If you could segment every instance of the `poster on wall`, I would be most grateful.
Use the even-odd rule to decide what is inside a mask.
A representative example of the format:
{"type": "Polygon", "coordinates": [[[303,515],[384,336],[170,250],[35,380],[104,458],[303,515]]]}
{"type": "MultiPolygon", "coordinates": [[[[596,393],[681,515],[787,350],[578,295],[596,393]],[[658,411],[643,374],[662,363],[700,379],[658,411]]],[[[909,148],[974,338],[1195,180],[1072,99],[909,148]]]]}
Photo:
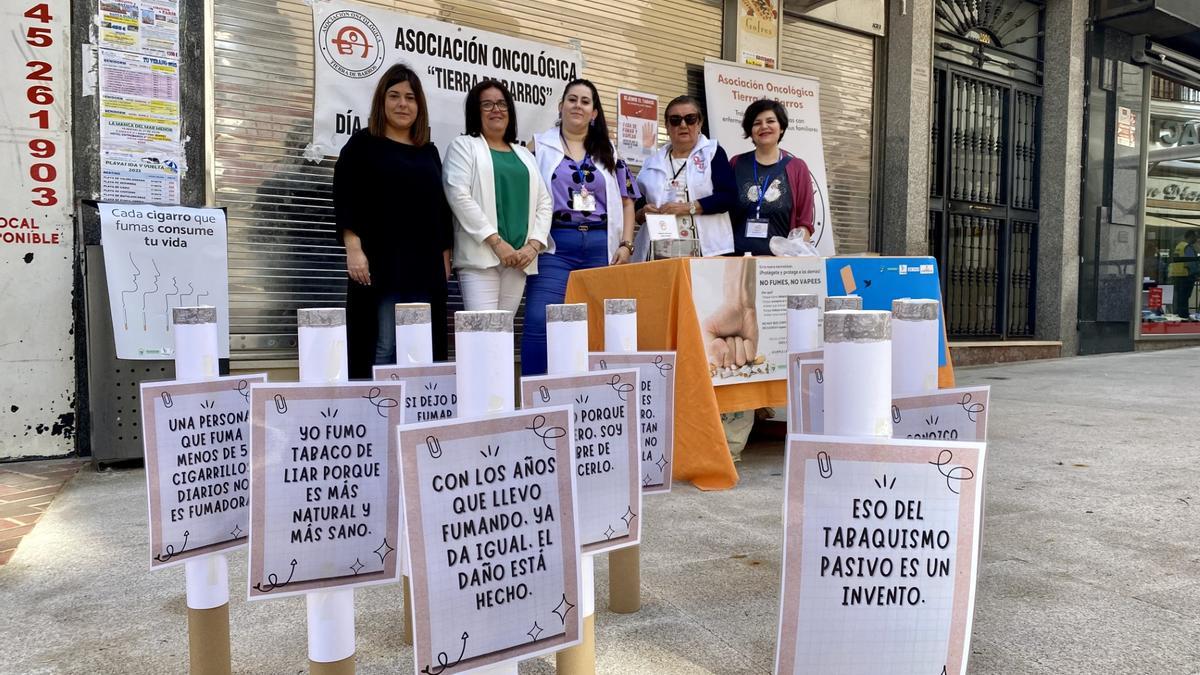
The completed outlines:
{"type": "Polygon", "coordinates": [[[370,100],[380,75],[394,63],[405,63],[419,74],[429,109],[439,113],[430,116],[432,141],[443,150],[464,130],[463,107],[467,91],[484,78],[504,81],[515,99],[520,142],[527,144],[535,133],[553,127],[557,119],[557,107],[565,83],[581,75],[583,59],[578,51],[414,16],[372,5],[337,0],[312,3],[315,62],[313,140],[306,156],[335,156],[354,132],[367,126],[370,100]]]}
{"type": "Polygon", "coordinates": [[[845,673],[966,674],[978,562],[984,444],[890,439],[864,440],[795,435],[789,437],[785,485],[783,577],[775,673],[845,673]]]}
{"type": "Polygon", "coordinates": [[[656,95],[618,89],[617,142],[618,155],[629,164],[640,166],[656,151],[658,135],[658,100],[656,95]]]}
{"type": "Polygon", "coordinates": [[[251,385],[249,600],[278,597],[315,590],[354,587],[395,582],[399,579],[400,475],[395,427],[401,422],[404,387],[401,383],[371,382],[315,386],[303,383],[251,385]]]}
{"type": "Polygon", "coordinates": [[[99,47],[171,59],[179,59],[179,13],[178,0],[101,0],[99,4],[99,47]]]}
{"type": "Polygon", "coordinates": [[[10,440],[0,444],[0,460],[24,456],[58,456],[74,450],[76,363],[66,357],[74,352],[72,302],[75,250],[70,136],[68,130],[71,113],[71,4],[65,0],[8,0],[0,5],[0,15],[7,37],[0,42],[0,78],[5,94],[0,100],[0,148],[5,159],[0,164],[0,278],[5,293],[5,314],[11,318],[0,327],[0,359],[6,366],[1,392],[6,412],[0,419],[0,437],[10,440]]]}
{"type": "Polygon", "coordinates": [[[730,257],[695,259],[690,262],[692,296],[706,353],[710,375],[714,386],[760,381],[787,379],[787,296],[795,294],[815,294],[822,305],[826,295],[825,260],[817,257],[730,257]]]}
{"type": "Polygon", "coordinates": [[[821,127],[819,82],[815,79],[768,69],[740,65],[707,58],[704,66],[705,92],[710,132],[731,157],[754,149],[751,141],[743,137],[742,118],[747,107],[754,101],[765,98],[778,100],[787,110],[789,125],[781,145],[784,150],[803,160],[810,169],[813,178],[814,222],[813,240],[822,256],[833,256],[835,251],[821,127]]]}
{"type": "Polygon", "coordinates": [[[736,23],[737,59],[739,63],[750,66],[773,69],[778,67],[781,15],[781,0],[739,0],[731,4],[736,7],[737,17],[736,23]]]}
{"type": "Polygon", "coordinates": [[[580,564],[573,460],[571,406],[563,406],[474,418],[401,426],[397,432],[400,440],[405,521],[411,548],[414,671],[419,674],[451,675],[498,663],[545,654],[579,643],[581,629],[580,564]]]}
{"type": "Polygon", "coordinates": [[[152,360],[174,357],[174,340],[170,318],[172,308],[211,304],[217,308],[219,352],[224,359],[229,356],[229,313],[226,215],[224,209],[132,204],[100,203],[101,236],[117,358],[152,360]]]}

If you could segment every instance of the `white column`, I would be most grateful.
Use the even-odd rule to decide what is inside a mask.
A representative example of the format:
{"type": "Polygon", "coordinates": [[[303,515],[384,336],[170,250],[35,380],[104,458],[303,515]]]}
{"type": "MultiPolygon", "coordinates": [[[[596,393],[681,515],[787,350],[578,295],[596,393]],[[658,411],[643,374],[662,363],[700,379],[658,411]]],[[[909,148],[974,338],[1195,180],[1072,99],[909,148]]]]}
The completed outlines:
{"type": "MultiPolygon", "coordinates": [[[[455,313],[456,362],[456,381],[460,417],[469,417],[515,410],[514,325],[514,314],[508,311],[489,310],[485,311],[460,311],[455,313]]],[[[519,662],[514,660],[475,670],[471,672],[488,675],[517,675],[519,662]]]]}
{"type": "Polygon", "coordinates": [[[803,352],[816,350],[820,348],[820,342],[818,332],[818,315],[820,311],[818,304],[818,296],[814,294],[797,294],[787,296],[787,346],[788,352],[803,352]]]}
{"type": "Polygon", "coordinates": [[[825,435],[890,437],[892,432],[891,403],[891,313],[886,311],[835,310],[824,313],[824,363],[825,435]]]}
{"type": "MultiPolygon", "coordinates": [[[[308,651],[311,672],[338,672],[337,663],[355,657],[354,589],[306,592],[308,651]]],[[[348,370],[345,310],[340,308],[298,309],[299,372],[301,382],[323,384],[348,382],[348,370]]]]}
{"type": "MultiPolygon", "coordinates": [[[[231,672],[228,608],[229,599],[228,560],[224,552],[190,559],[185,562],[186,603],[188,608],[189,644],[191,671],[199,675],[231,672]]],[[[176,382],[194,382],[212,379],[219,375],[219,338],[216,308],[212,306],[172,307],[176,382]]]]}
{"type": "Polygon", "coordinates": [[[429,303],[397,303],[395,310],[396,365],[404,365],[433,364],[432,329],[431,307],[429,303]]]}
{"type": "Polygon", "coordinates": [[[892,312],[892,391],[894,396],[935,391],[938,387],[939,337],[938,301],[930,299],[912,299],[906,298],[893,301],[892,312]]]}
{"type": "Polygon", "coordinates": [[[605,318],[604,325],[605,347],[606,351],[629,352],[637,352],[637,326],[636,299],[605,299],[604,304],[605,318]]]}

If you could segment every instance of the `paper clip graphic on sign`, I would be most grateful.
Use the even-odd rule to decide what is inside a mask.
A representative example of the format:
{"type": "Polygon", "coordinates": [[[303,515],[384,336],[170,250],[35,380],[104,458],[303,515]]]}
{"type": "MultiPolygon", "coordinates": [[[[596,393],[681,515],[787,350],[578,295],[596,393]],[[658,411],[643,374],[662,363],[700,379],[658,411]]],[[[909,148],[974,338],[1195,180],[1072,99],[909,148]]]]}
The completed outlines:
{"type": "Polygon", "coordinates": [[[832,470],[831,459],[827,452],[821,450],[817,455],[817,459],[818,467],[821,477],[827,479],[832,476],[832,470]]]}
{"type": "Polygon", "coordinates": [[[902,420],[900,409],[894,403],[891,407],[892,418],[894,423],[900,423],[902,420]]]}
{"type": "Polygon", "coordinates": [[[426,445],[430,454],[433,459],[439,459],[442,455],[442,450],[439,439],[431,435],[426,437],[426,445]]]}
{"type": "Polygon", "coordinates": [[[542,385],[538,389],[541,399],[543,403],[548,403],[551,399],[549,390],[546,386],[542,385]]]}
{"type": "Polygon", "coordinates": [[[168,409],[173,407],[173,398],[169,392],[164,391],[159,395],[163,403],[164,407],[168,408],[168,409]]]}
{"type": "Polygon", "coordinates": [[[275,394],[273,398],[275,403],[276,409],[279,414],[285,414],[288,410],[285,397],[281,394],[275,394]]]}

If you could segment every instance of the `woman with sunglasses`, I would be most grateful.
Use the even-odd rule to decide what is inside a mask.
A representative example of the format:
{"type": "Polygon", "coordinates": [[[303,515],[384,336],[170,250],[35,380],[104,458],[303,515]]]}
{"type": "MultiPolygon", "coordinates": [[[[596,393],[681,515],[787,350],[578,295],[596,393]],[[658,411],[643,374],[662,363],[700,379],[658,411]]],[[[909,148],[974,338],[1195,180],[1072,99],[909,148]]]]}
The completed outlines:
{"type": "Polygon", "coordinates": [[[590,80],[578,79],[566,84],[559,108],[560,120],[558,125],[535,136],[535,153],[540,172],[552,196],[553,208],[550,247],[539,256],[538,273],[529,277],[522,342],[521,366],[523,375],[543,374],[546,370],[545,305],[563,303],[569,275],[571,271],[627,263],[633,253],[634,204],[640,195],[634,184],[632,174],[622,160],[616,159],[598,92],[590,80]]]}
{"type": "Polygon", "coordinates": [[[742,123],[744,137],[752,140],[756,149],[734,157],[731,161],[738,190],[738,224],[734,229],[736,254],[772,255],[769,245],[770,237],[787,237],[792,230],[801,229],[806,241],[813,231],[814,205],[811,172],[804,161],[782,150],[779,146],[788,126],[787,112],[783,105],[773,100],[764,99],[753,102],[745,111],[742,123]]]}
{"type": "Polygon", "coordinates": [[[367,128],[355,133],[342,148],[334,170],[334,204],[337,229],[346,250],[349,281],[346,297],[349,369],[351,378],[371,378],[373,364],[395,364],[395,302],[426,302],[431,305],[433,321],[433,352],[438,360],[447,358],[446,291],[453,237],[450,212],[440,190],[442,169],[437,149],[430,141],[429,120],[423,89],[416,73],[406,66],[397,63],[380,77],[373,96],[367,128]]]}
{"type": "MultiPolygon", "coordinates": [[[[736,206],[737,198],[733,174],[725,152],[714,139],[708,139],[701,131],[703,119],[698,100],[686,95],[675,98],[667,105],[664,115],[670,141],[645,161],[636,183],[646,199],[646,206],[637,213],[638,222],[645,223],[645,214],[662,214],[675,216],[680,238],[699,239],[700,255],[715,256],[735,251],[729,212],[736,206]]],[[[647,260],[650,246],[647,228],[640,228],[635,245],[634,261],[647,260]]]]}
{"type": "Polygon", "coordinates": [[[488,80],[475,85],[467,94],[465,108],[466,134],[453,140],[447,150],[443,175],[445,195],[454,217],[454,267],[457,271],[464,305],[468,311],[501,309],[515,312],[519,307],[528,274],[537,274],[537,255],[547,246],[551,216],[551,199],[530,152],[517,143],[517,119],[512,95],[501,82],[488,80]]]}

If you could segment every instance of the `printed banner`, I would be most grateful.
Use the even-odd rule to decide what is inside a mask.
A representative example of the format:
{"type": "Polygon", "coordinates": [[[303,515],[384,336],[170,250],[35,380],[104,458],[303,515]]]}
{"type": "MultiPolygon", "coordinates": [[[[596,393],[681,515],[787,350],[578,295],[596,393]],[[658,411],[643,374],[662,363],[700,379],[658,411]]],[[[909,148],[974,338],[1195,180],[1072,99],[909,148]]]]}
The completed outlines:
{"type": "Polygon", "coordinates": [[[354,132],[367,126],[373,92],[380,75],[394,63],[405,63],[419,74],[429,108],[432,141],[444,151],[452,139],[464,132],[464,100],[469,89],[484,78],[504,81],[514,96],[521,143],[528,144],[534,134],[554,126],[565,82],[580,76],[583,61],[578,51],[414,16],[376,6],[338,0],[312,3],[315,59],[315,77],[313,155],[335,156],[354,132]]]}
{"type": "Polygon", "coordinates": [[[397,440],[392,430],[401,422],[404,389],[402,383],[313,384],[251,385],[251,458],[249,596],[251,600],[284,596],[317,590],[397,582],[399,577],[400,487],[397,440]]]}
{"type": "Polygon", "coordinates": [[[985,444],[883,439],[868,441],[793,434],[788,441],[785,496],[783,579],[776,673],[841,673],[966,674],[976,579],[985,444]]]}
{"type": "Polygon", "coordinates": [[[575,375],[558,375],[521,378],[522,409],[564,405],[574,405],[574,468],[576,473],[579,539],[584,553],[598,553],[635,545],[640,541],[641,521],[640,455],[641,449],[637,395],[639,384],[638,369],[625,369],[575,375]]]}
{"type": "Polygon", "coordinates": [[[820,84],[817,80],[773,70],[736,64],[707,58],[704,69],[706,103],[711,133],[731,157],[754,149],[752,141],[743,137],[742,120],[746,108],[754,101],[765,98],[775,99],[783,104],[788,113],[789,125],[781,145],[783,149],[805,161],[813,176],[814,222],[813,240],[822,256],[834,256],[835,246],[827,185],[819,105],[820,84]]]}
{"type": "Polygon", "coordinates": [[[893,422],[893,437],[899,438],[933,440],[986,441],[986,436],[990,386],[954,389],[945,389],[927,393],[894,397],[892,410],[893,422]]]}
{"type": "Polygon", "coordinates": [[[728,257],[720,258],[692,259],[690,266],[693,299],[708,360],[709,371],[714,386],[759,381],[782,380],[787,378],[787,295],[804,293],[816,294],[822,306],[826,295],[824,259],[815,257],[728,257]]]}
{"type": "Polygon", "coordinates": [[[457,415],[457,395],[456,366],[453,362],[423,365],[393,365],[373,366],[373,379],[379,381],[404,382],[406,395],[404,408],[403,423],[407,424],[452,418],[457,415]]]}
{"type": "Polygon", "coordinates": [[[639,372],[639,419],[641,438],[641,481],[643,494],[665,493],[671,490],[672,477],[675,382],[675,352],[638,352],[634,353],[600,352],[589,354],[589,370],[636,367],[639,372]]]}
{"type": "Polygon", "coordinates": [[[574,434],[569,406],[399,427],[406,527],[410,539],[415,673],[449,675],[506,661],[533,657],[578,644],[581,630],[580,567],[571,438],[574,434]]]}
{"type": "Polygon", "coordinates": [[[618,90],[617,137],[617,148],[619,156],[629,164],[640,166],[656,151],[658,134],[658,100],[656,95],[622,90],[618,90]]]}
{"type": "Polygon", "coordinates": [[[103,203],[97,205],[100,213],[102,242],[117,359],[163,359],[173,356],[174,344],[170,316],[172,307],[214,305],[217,311],[220,357],[229,357],[229,313],[226,215],[223,209],[103,203]]]}
{"type": "Polygon", "coordinates": [[[151,568],[176,565],[191,558],[244,546],[249,532],[249,488],[250,384],[266,383],[266,375],[256,374],[185,383],[167,382],[141,384],[141,407],[149,513],[151,568]]]}

